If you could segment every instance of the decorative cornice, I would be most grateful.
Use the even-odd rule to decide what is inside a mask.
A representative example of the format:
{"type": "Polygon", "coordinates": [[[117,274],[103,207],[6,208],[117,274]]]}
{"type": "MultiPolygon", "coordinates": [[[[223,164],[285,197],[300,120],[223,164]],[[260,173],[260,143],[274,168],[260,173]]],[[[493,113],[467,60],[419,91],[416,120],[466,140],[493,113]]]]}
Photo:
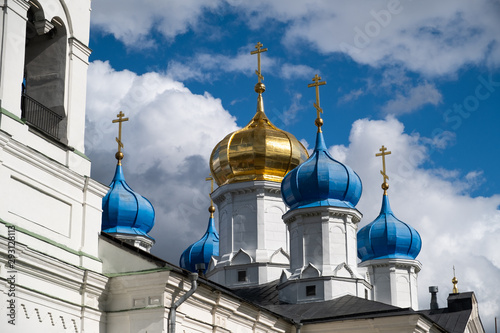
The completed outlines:
{"type": "Polygon", "coordinates": [[[300,208],[289,211],[283,215],[283,219],[285,223],[289,223],[295,221],[294,217],[300,216],[305,217],[321,216],[327,213],[329,217],[347,217],[353,223],[357,223],[361,221],[362,215],[357,209],[348,208],[344,208],[330,207],[318,207],[300,208]]]}
{"type": "Polygon", "coordinates": [[[92,51],[89,47],[74,37],[70,37],[69,39],[68,37],[68,43],[70,47],[70,56],[75,56],[81,60],[88,65],[88,59],[92,51]]]}
{"type": "Polygon", "coordinates": [[[377,259],[369,260],[361,262],[357,265],[360,267],[391,267],[407,269],[408,268],[413,268],[417,274],[421,270],[422,264],[417,260],[406,259],[390,258],[385,259],[377,259]]]}

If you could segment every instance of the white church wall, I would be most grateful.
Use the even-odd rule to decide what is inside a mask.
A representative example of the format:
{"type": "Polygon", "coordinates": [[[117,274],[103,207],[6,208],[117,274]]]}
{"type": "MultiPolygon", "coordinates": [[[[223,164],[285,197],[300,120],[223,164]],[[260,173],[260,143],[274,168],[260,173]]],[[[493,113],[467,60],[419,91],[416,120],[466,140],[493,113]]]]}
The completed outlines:
{"type": "Polygon", "coordinates": [[[286,210],[280,194],[280,184],[268,181],[251,181],[253,182],[236,183],[221,186],[213,192],[212,197],[219,210],[220,247],[219,251],[220,255],[216,260],[216,265],[207,272],[207,276],[213,281],[228,286],[237,286],[263,284],[278,279],[283,269],[288,267],[289,258],[288,253],[289,244],[286,229],[281,217],[286,210]],[[278,260],[276,256],[277,251],[282,253],[278,260]]]}
{"type": "Polygon", "coordinates": [[[101,226],[101,201],[107,190],[107,187],[77,173],[32,149],[12,140],[0,141],[0,195],[4,198],[4,205],[0,205],[0,219],[16,226],[19,230],[19,235],[25,243],[38,250],[45,251],[51,255],[57,255],[71,263],[100,271],[99,263],[90,262],[86,259],[77,259],[73,258],[75,254],[87,258],[98,258],[97,236],[101,226]],[[35,238],[29,241],[28,237],[35,238]]]}
{"type": "Polygon", "coordinates": [[[422,265],[417,260],[399,259],[389,259],[379,259],[371,260],[360,263],[360,267],[365,267],[369,270],[369,274],[373,285],[373,300],[404,308],[409,307],[418,311],[418,302],[417,277],[422,265]]]}
{"type": "Polygon", "coordinates": [[[17,236],[24,234],[17,230],[13,233],[9,233],[10,239],[14,238],[13,243],[7,243],[5,235],[0,235],[0,301],[4,304],[13,304],[15,308],[14,322],[10,323],[6,320],[0,321],[0,332],[7,332],[81,332],[83,327],[90,331],[99,332],[103,314],[100,301],[105,294],[104,290],[108,279],[101,274],[83,269],[77,265],[62,261],[65,256],[50,256],[47,252],[34,250],[31,245],[27,246],[23,243],[26,239],[17,236]],[[13,249],[15,253],[15,260],[7,263],[7,253],[13,249]]]}

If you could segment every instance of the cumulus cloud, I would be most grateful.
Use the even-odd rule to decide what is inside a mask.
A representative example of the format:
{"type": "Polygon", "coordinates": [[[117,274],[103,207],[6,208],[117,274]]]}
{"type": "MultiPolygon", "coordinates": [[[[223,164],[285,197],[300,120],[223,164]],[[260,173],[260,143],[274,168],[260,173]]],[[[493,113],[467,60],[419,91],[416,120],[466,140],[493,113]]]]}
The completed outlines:
{"type": "Polygon", "coordinates": [[[221,106],[221,101],[207,93],[200,95],[194,94],[182,84],[164,75],[152,72],[141,75],[128,71],[116,71],[106,62],[95,61],[89,66],[86,124],[86,153],[93,160],[92,177],[107,184],[111,181],[116,163],[114,157],[117,147],[115,140],[118,125],[110,123],[119,111],[123,111],[130,120],[123,124],[123,140],[125,157],[123,161],[126,179],[132,188],[150,199],[154,205],[157,213],[157,221],[151,236],[161,240],[155,250],[157,254],[175,263],[183,248],[200,236],[194,230],[206,230],[209,186],[203,181],[209,174],[208,160],[213,147],[228,133],[237,129],[235,119],[221,106]]]}
{"type": "Polygon", "coordinates": [[[380,187],[383,180],[380,174],[381,164],[380,158],[374,156],[383,144],[393,153],[386,158],[390,186],[389,193],[392,208],[396,216],[403,221],[410,224],[418,230],[423,240],[422,250],[417,259],[424,265],[419,275],[419,301],[421,308],[428,308],[430,297],[426,288],[431,285],[439,285],[439,306],[446,306],[446,298],[452,287],[453,267],[455,265],[461,291],[475,291],[479,301],[483,323],[500,310],[497,300],[500,299],[500,291],[487,287],[485,283],[493,283],[500,280],[500,252],[496,250],[500,232],[500,195],[488,197],[473,197],[468,192],[479,182],[484,180],[481,171],[429,169],[423,167],[424,162],[431,158],[432,151],[417,134],[410,135],[405,133],[403,124],[394,118],[388,118],[384,120],[374,120],[360,119],[353,124],[348,147],[339,146],[331,147],[330,151],[353,168],[360,176],[363,182],[363,195],[357,207],[364,215],[359,228],[374,220],[380,209],[382,194],[380,187]]]}

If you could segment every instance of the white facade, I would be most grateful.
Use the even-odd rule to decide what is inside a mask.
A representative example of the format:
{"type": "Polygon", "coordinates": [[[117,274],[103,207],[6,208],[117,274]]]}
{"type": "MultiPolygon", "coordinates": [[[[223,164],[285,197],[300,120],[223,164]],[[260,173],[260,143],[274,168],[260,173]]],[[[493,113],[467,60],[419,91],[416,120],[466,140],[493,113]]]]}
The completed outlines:
{"type": "Polygon", "coordinates": [[[418,273],[422,267],[419,261],[415,260],[401,259],[378,259],[374,260],[370,260],[360,263],[360,267],[367,267],[373,288],[371,297],[380,302],[404,308],[410,307],[418,311],[418,288],[417,281],[418,273]]]}
{"type": "Polygon", "coordinates": [[[219,244],[219,257],[213,259],[208,270],[207,275],[211,280],[229,287],[246,286],[264,284],[276,280],[280,277],[282,270],[289,268],[288,239],[286,229],[281,216],[287,211],[281,197],[280,183],[268,181],[254,181],[230,184],[219,187],[212,194],[213,201],[218,206],[220,239],[219,244]]]}
{"type": "Polygon", "coordinates": [[[291,260],[290,269],[283,272],[280,280],[279,291],[280,300],[289,303],[314,302],[324,300],[330,300],[348,294],[364,298],[371,299],[371,286],[366,277],[366,269],[358,269],[357,262],[357,244],[356,240],[357,226],[362,216],[358,210],[354,209],[327,207],[314,207],[310,208],[301,208],[290,211],[283,216],[283,220],[288,227],[290,238],[291,260]]]}

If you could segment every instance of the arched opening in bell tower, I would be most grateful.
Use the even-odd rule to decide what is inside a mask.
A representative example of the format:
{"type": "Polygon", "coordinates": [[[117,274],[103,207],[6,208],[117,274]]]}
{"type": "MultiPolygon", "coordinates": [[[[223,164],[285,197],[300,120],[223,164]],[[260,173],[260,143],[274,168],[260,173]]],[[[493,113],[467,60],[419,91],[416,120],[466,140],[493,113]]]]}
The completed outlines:
{"type": "Polygon", "coordinates": [[[25,59],[22,98],[22,117],[29,125],[46,134],[56,139],[65,141],[66,135],[66,112],[64,104],[66,67],[67,41],[67,30],[62,19],[55,17],[50,20],[46,20],[44,10],[37,1],[31,0],[31,5],[27,13],[26,32],[25,59]]]}

